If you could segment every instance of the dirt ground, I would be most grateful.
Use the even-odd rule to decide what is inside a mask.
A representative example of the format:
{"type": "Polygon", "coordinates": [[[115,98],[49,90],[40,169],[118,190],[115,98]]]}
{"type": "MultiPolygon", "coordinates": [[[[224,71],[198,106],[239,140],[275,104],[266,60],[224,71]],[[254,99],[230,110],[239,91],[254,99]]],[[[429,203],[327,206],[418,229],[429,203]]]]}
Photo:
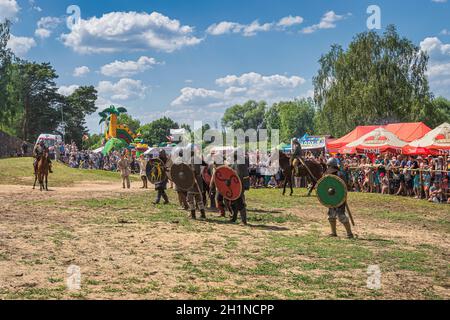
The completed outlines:
{"type": "MultiPolygon", "coordinates": [[[[350,202],[356,218],[358,240],[345,240],[343,227],[339,225],[340,239],[330,239],[326,236],[329,231],[324,208],[320,206],[315,198],[305,198],[303,194],[282,198],[279,190],[254,190],[249,193],[250,227],[229,223],[214,212],[208,212],[208,221],[192,221],[174,204],[167,206],[155,206],[151,204],[156,192],[152,190],[141,190],[136,182],[131,190],[123,190],[118,183],[85,181],[68,188],[52,188],[48,193],[18,185],[0,185],[0,299],[272,299],[450,299],[449,227],[450,207],[434,205],[411,199],[390,198],[389,202],[376,195],[351,195],[350,202]],[[67,268],[71,265],[79,266],[81,271],[81,290],[71,291],[66,288],[67,268]],[[382,288],[376,290],[367,288],[368,268],[372,264],[380,267],[382,288]]],[[[175,201],[176,195],[170,190],[170,200],[175,201]]]]}

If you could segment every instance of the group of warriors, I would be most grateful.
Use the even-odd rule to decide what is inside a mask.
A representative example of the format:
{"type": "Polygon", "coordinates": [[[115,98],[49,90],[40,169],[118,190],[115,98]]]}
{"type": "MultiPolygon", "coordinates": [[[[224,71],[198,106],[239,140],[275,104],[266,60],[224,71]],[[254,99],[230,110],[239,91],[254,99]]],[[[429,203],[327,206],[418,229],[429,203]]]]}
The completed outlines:
{"type": "MultiPolygon", "coordinates": [[[[185,210],[189,211],[191,219],[197,219],[197,211],[202,219],[206,219],[206,204],[209,197],[210,210],[218,211],[221,217],[225,217],[228,210],[231,214],[231,222],[236,222],[239,214],[243,224],[247,226],[247,204],[245,194],[250,188],[249,163],[248,154],[241,158],[242,153],[237,150],[233,151],[232,160],[228,161],[226,154],[211,154],[207,162],[191,148],[177,149],[175,156],[168,156],[163,149],[157,158],[153,158],[148,161],[141,156],[139,160],[140,170],[144,188],[148,188],[148,181],[154,184],[157,194],[154,204],[159,204],[163,199],[165,204],[169,204],[169,198],[166,192],[169,179],[174,183],[180,205],[185,210]],[[184,161],[187,154],[189,162],[184,161]]],[[[284,196],[288,184],[293,195],[293,183],[294,177],[305,177],[311,182],[308,197],[323,177],[332,176],[339,177],[340,172],[336,158],[330,158],[326,166],[313,160],[305,160],[302,156],[302,149],[298,140],[293,140],[293,151],[290,158],[280,151],[279,164],[285,178],[283,193],[284,196]]],[[[48,174],[51,170],[51,162],[48,149],[42,141],[33,149],[35,178],[34,188],[38,179],[42,190],[47,189],[47,180],[48,174]]],[[[328,218],[331,229],[330,237],[337,237],[337,219],[341,222],[345,228],[348,238],[354,238],[350,222],[353,222],[346,198],[337,205],[328,207],[328,218]]],[[[123,188],[130,188],[130,161],[124,152],[118,162],[118,168],[121,173],[123,188]]],[[[331,188],[327,191],[331,197],[335,194],[335,190],[331,188]]]]}
{"type": "Polygon", "coordinates": [[[197,219],[198,213],[200,214],[200,219],[206,219],[207,206],[208,200],[210,204],[209,210],[218,211],[221,217],[226,217],[226,212],[230,212],[232,222],[236,222],[239,214],[243,224],[247,226],[247,205],[244,193],[250,189],[249,176],[249,162],[248,157],[244,157],[243,161],[238,161],[238,151],[233,152],[233,161],[227,161],[226,154],[211,154],[211,158],[205,160],[192,149],[178,149],[170,158],[163,150],[157,158],[151,159],[147,162],[142,156],[139,161],[143,183],[143,188],[148,188],[148,181],[153,183],[157,192],[155,204],[159,204],[162,199],[166,205],[170,202],[166,192],[168,181],[173,181],[181,208],[190,212],[191,219],[197,219]],[[227,176],[223,181],[219,182],[222,176],[218,174],[218,170],[224,170],[225,167],[227,176]],[[222,183],[223,188],[219,188],[218,183],[222,183]]]}
{"type": "MultiPolygon", "coordinates": [[[[225,217],[228,210],[231,215],[231,222],[236,222],[239,214],[243,224],[247,225],[247,204],[245,194],[250,188],[249,163],[249,158],[247,154],[241,160],[239,156],[243,154],[237,150],[233,153],[231,161],[227,161],[226,154],[211,154],[205,161],[192,150],[181,150],[175,156],[179,162],[168,157],[163,150],[158,159],[150,159],[150,168],[154,162],[161,164],[156,167],[157,177],[161,172],[161,166],[167,172],[167,176],[163,175],[165,179],[156,179],[155,188],[158,192],[155,204],[159,204],[162,198],[165,204],[169,202],[166,192],[168,179],[174,182],[180,205],[184,210],[189,211],[192,219],[196,219],[199,211],[201,219],[206,219],[206,204],[209,200],[210,205],[209,209],[220,213],[220,217],[225,217]],[[186,152],[190,153],[190,160],[183,169],[179,166],[186,152]],[[236,189],[239,194],[226,194],[239,183],[241,187],[236,189]],[[186,170],[191,170],[193,182],[188,177],[186,170]],[[227,184],[228,188],[223,186],[223,180],[227,184]]],[[[305,177],[311,182],[308,197],[323,178],[331,176],[336,177],[336,181],[342,181],[338,178],[340,173],[336,159],[331,158],[325,166],[313,160],[303,159],[301,146],[298,140],[293,141],[293,152],[290,158],[280,151],[279,163],[285,178],[283,195],[285,194],[287,185],[291,186],[291,196],[293,192],[293,183],[294,177],[305,177]]],[[[339,204],[334,206],[329,206],[328,217],[331,229],[330,237],[337,237],[337,220],[341,222],[345,228],[348,238],[354,238],[350,222],[352,219],[345,197],[339,204]]],[[[141,159],[141,172],[147,163],[141,159]]],[[[327,190],[330,196],[334,195],[334,190],[327,190]]],[[[152,180],[147,171],[145,176],[152,180]]],[[[145,189],[147,183],[143,177],[145,189]]]]}

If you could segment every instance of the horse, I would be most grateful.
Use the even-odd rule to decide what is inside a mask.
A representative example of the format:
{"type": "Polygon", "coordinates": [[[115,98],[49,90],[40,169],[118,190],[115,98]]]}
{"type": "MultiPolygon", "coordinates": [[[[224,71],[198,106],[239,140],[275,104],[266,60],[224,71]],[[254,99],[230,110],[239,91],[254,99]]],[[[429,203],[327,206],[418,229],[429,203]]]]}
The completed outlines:
{"type": "MultiPolygon", "coordinates": [[[[322,177],[326,169],[323,165],[313,160],[306,159],[302,165],[301,161],[298,165],[297,171],[300,177],[305,177],[309,179],[312,183],[311,187],[309,188],[308,197],[310,196],[315,187],[317,183],[322,177]]],[[[294,172],[293,168],[290,163],[290,159],[287,155],[280,151],[280,155],[279,159],[280,167],[283,173],[284,179],[283,197],[286,193],[286,188],[289,182],[290,189],[291,191],[290,195],[292,196],[294,191],[293,188],[294,172]]]]}
{"type": "Polygon", "coordinates": [[[35,169],[35,181],[33,187],[34,190],[35,188],[37,179],[39,181],[40,187],[40,191],[44,190],[49,191],[48,188],[48,179],[49,169],[48,156],[49,158],[48,152],[44,152],[40,158],[37,164],[37,169],[35,169]]]}

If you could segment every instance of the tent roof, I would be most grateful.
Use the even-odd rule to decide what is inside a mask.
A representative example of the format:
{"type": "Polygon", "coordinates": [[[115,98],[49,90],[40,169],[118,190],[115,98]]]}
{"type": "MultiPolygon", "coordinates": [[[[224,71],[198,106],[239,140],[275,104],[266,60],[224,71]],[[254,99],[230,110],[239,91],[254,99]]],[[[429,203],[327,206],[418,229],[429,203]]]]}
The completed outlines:
{"type": "Polygon", "coordinates": [[[353,142],[340,149],[341,152],[349,154],[354,153],[377,153],[396,150],[400,151],[408,143],[398,138],[393,132],[384,128],[377,128],[353,142]]]}
{"type": "Polygon", "coordinates": [[[338,149],[345,146],[350,143],[355,141],[365,135],[380,127],[381,126],[359,126],[354,129],[354,130],[343,137],[332,142],[327,145],[328,149],[338,149]]]}
{"type": "Polygon", "coordinates": [[[407,142],[411,142],[421,138],[432,130],[422,122],[417,123],[405,123],[389,124],[385,126],[357,126],[354,130],[343,137],[332,142],[327,144],[328,149],[333,150],[339,149],[369,133],[378,128],[384,128],[395,134],[399,139],[407,142]]]}
{"type": "Polygon", "coordinates": [[[383,127],[395,134],[400,139],[407,142],[411,142],[415,140],[420,139],[432,130],[428,126],[421,122],[416,123],[406,123],[390,124],[383,127]]]}
{"type": "Polygon", "coordinates": [[[417,148],[419,147],[423,148],[444,149],[450,149],[450,123],[445,123],[440,126],[426,134],[424,137],[418,140],[414,141],[409,144],[409,147],[417,148]]]}

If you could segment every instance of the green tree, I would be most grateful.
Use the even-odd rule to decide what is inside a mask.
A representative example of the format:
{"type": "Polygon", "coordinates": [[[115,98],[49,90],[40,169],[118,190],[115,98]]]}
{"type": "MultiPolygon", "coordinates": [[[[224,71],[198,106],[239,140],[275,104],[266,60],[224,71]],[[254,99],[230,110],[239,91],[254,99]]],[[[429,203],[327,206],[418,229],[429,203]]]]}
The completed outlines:
{"type": "Polygon", "coordinates": [[[315,110],[313,101],[310,99],[304,99],[288,102],[282,102],[278,104],[280,119],[280,140],[287,143],[294,137],[303,137],[306,133],[310,134],[314,134],[314,124],[315,110]]]}
{"type": "Polygon", "coordinates": [[[56,130],[60,122],[59,110],[63,101],[57,91],[55,80],[58,76],[52,66],[48,63],[33,63],[25,61],[19,61],[10,67],[10,82],[8,85],[8,90],[10,95],[9,103],[16,105],[20,114],[20,120],[16,125],[19,137],[25,140],[31,140],[36,138],[40,133],[47,132],[51,132],[56,130]]]}
{"type": "Polygon", "coordinates": [[[264,127],[267,129],[280,129],[281,127],[281,121],[280,116],[279,103],[274,103],[266,112],[264,118],[264,127]]]}
{"type": "Polygon", "coordinates": [[[315,101],[319,109],[319,113],[316,119],[316,123],[320,132],[340,136],[353,129],[356,125],[379,124],[390,122],[419,121],[426,118],[433,113],[426,71],[428,60],[428,56],[409,40],[399,36],[393,25],[387,27],[384,34],[380,35],[372,31],[359,34],[354,38],[345,52],[340,45],[333,45],[330,52],[320,58],[320,69],[313,80],[315,89],[315,101]]]}
{"type": "Polygon", "coordinates": [[[12,134],[16,134],[16,132],[11,130],[10,126],[14,120],[14,118],[17,114],[18,108],[17,104],[12,104],[10,96],[10,83],[11,67],[13,56],[11,52],[7,47],[8,42],[10,38],[10,23],[7,19],[4,23],[0,23],[0,128],[7,131],[12,134]]]}
{"type": "Polygon", "coordinates": [[[86,86],[84,87],[80,87],[73,92],[70,96],[64,98],[63,112],[64,116],[65,136],[66,141],[74,141],[79,147],[82,143],[82,137],[89,132],[86,126],[86,116],[90,115],[98,109],[95,104],[97,99],[97,90],[92,86],[86,86]]]}
{"type": "Polygon", "coordinates": [[[433,113],[433,114],[424,120],[430,127],[434,128],[444,123],[445,122],[450,123],[450,101],[446,99],[443,97],[438,97],[433,100],[432,103],[433,109],[432,107],[433,113]]]}
{"type": "Polygon", "coordinates": [[[222,119],[222,125],[225,127],[231,127],[233,130],[242,129],[245,131],[249,129],[253,129],[258,130],[263,126],[264,122],[264,118],[267,104],[264,101],[258,102],[251,100],[242,105],[236,105],[226,110],[222,119]]]}
{"type": "Polygon", "coordinates": [[[99,148],[102,144],[104,137],[104,135],[102,134],[92,134],[94,135],[89,135],[89,137],[88,139],[83,141],[82,144],[84,150],[93,150],[99,148]]]}
{"type": "Polygon", "coordinates": [[[167,137],[170,136],[170,129],[179,129],[179,125],[170,118],[165,117],[160,119],[159,119],[148,124],[141,126],[140,131],[144,140],[151,146],[159,144],[168,140],[167,137]]]}
{"type": "Polygon", "coordinates": [[[132,132],[137,133],[139,129],[141,126],[141,122],[137,119],[135,119],[131,116],[127,114],[120,114],[118,117],[118,124],[127,125],[130,129],[132,132]]]}

